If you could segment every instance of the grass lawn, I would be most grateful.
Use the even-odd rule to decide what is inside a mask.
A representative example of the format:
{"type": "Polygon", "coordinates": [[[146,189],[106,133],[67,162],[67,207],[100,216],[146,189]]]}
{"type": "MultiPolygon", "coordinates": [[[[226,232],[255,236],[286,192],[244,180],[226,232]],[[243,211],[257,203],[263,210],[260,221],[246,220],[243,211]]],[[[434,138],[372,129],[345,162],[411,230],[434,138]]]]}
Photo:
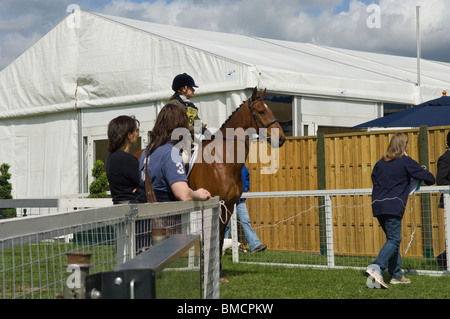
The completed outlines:
{"type": "Polygon", "coordinates": [[[405,275],[412,280],[411,284],[389,285],[389,289],[373,289],[367,288],[366,283],[367,278],[362,270],[346,269],[319,269],[295,267],[265,266],[255,264],[233,263],[229,254],[222,257],[223,270],[230,282],[221,284],[221,299],[450,299],[450,276],[405,275]]]}

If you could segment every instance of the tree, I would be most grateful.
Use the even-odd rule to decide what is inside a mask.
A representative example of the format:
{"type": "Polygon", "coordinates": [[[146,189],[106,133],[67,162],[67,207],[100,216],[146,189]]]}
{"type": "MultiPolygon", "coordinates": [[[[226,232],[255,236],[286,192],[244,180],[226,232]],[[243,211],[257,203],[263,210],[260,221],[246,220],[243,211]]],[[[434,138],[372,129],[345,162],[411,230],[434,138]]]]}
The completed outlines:
{"type": "Polygon", "coordinates": [[[90,196],[89,194],[88,198],[106,198],[107,196],[105,189],[108,185],[108,180],[105,172],[103,171],[104,167],[104,162],[100,160],[97,160],[94,164],[94,166],[92,170],[92,176],[96,178],[91,184],[89,187],[90,196]]]}
{"type": "MultiPolygon", "coordinates": [[[[10,165],[3,163],[0,167],[0,199],[11,199],[13,198],[11,193],[12,191],[12,185],[9,181],[10,177],[11,179],[11,175],[9,172],[10,165]]],[[[7,218],[17,217],[16,209],[14,208],[7,208],[5,209],[0,209],[0,217],[7,218]]]]}

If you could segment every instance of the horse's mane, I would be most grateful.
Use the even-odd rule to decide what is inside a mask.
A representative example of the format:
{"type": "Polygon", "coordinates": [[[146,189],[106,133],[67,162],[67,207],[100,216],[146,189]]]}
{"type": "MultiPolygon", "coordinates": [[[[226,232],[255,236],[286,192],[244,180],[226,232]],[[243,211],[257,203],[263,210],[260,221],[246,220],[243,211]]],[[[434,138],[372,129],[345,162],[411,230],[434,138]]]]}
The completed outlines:
{"type": "Polygon", "coordinates": [[[224,122],[219,130],[222,130],[227,124],[233,116],[245,103],[246,102],[242,103],[235,111],[234,110],[225,122],[224,122]]]}

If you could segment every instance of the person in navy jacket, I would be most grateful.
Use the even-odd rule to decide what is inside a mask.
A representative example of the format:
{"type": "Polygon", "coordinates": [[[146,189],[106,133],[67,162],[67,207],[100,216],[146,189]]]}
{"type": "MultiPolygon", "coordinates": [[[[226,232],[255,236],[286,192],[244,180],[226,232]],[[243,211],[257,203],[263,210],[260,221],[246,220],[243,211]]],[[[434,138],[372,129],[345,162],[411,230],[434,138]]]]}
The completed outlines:
{"type": "Polygon", "coordinates": [[[426,185],[431,185],[435,183],[435,179],[433,175],[414,160],[407,155],[408,147],[408,135],[404,133],[395,133],[391,140],[386,152],[374,167],[371,175],[373,184],[372,197],[372,206],[373,216],[377,218],[382,228],[386,235],[386,242],[380,251],[375,261],[367,267],[366,273],[382,288],[388,288],[387,284],[383,281],[382,273],[387,269],[391,276],[390,284],[406,283],[410,283],[410,280],[404,277],[401,268],[400,244],[401,242],[401,225],[409,194],[415,189],[414,183],[423,181],[426,185]]]}

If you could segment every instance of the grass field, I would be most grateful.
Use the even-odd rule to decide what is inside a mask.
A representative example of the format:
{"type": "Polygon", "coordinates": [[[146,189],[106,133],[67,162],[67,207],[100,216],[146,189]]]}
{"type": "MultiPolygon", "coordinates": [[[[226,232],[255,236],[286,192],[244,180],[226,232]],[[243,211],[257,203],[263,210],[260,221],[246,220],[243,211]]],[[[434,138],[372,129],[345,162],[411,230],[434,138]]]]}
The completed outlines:
{"type": "MultiPolygon", "coordinates": [[[[450,276],[406,275],[413,281],[409,285],[390,285],[388,289],[371,289],[366,286],[366,279],[362,270],[346,269],[323,269],[296,267],[266,266],[241,262],[233,264],[230,253],[222,257],[223,269],[230,283],[221,283],[220,295],[222,299],[403,299],[450,299],[450,276]]],[[[0,255],[0,298],[54,298],[56,294],[62,291],[62,285],[66,275],[66,269],[61,268],[65,261],[65,252],[74,250],[71,244],[43,242],[39,245],[26,245],[19,249],[3,251],[0,255]],[[13,288],[12,283],[19,284],[13,288]],[[37,291],[40,286],[45,289],[37,291]]],[[[251,258],[266,261],[275,254],[278,262],[294,263],[302,263],[302,258],[311,263],[311,255],[305,256],[300,254],[284,253],[266,251],[260,254],[248,254],[239,258],[243,260],[251,258]]],[[[112,265],[103,262],[109,261],[114,254],[114,245],[102,245],[92,256],[92,262],[96,267],[96,272],[111,270],[112,265]]],[[[437,266],[434,260],[405,260],[404,264],[413,263],[420,263],[421,269],[437,270],[437,266]]],[[[366,259],[350,258],[345,261],[361,267],[367,264],[366,259]]],[[[314,256],[316,264],[326,264],[326,258],[319,256],[314,256]]],[[[344,264],[344,258],[336,262],[344,264]]]]}
{"type": "Polygon", "coordinates": [[[389,285],[389,289],[371,289],[366,286],[366,278],[362,270],[346,269],[319,269],[294,267],[264,266],[255,264],[233,263],[229,254],[222,257],[223,269],[230,283],[221,283],[221,299],[228,299],[450,299],[450,276],[405,275],[412,280],[411,284],[389,285]]]}

